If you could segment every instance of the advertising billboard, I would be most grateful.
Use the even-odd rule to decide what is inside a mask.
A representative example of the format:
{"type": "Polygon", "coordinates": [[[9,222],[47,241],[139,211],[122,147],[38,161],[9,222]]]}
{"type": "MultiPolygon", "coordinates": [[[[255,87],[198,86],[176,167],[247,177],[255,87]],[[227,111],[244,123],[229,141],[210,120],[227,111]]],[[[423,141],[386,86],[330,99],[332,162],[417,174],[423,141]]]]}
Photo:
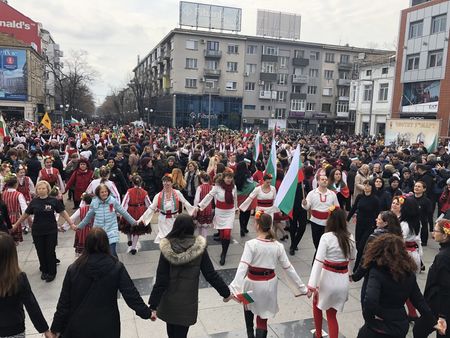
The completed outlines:
{"type": "Polygon", "coordinates": [[[428,151],[434,151],[437,147],[440,128],[440,120],[412,119],[387,119],[386,121],[385,142],[385,146],[393,145],[407,147],[415,143],[423,142],[428,151]]]}
{"type": "Polygon", "coordinates": [[[41,43],[40,30],[39,23],[32,20],[4,2],[0,1],[0,33],[4,33],[14,37],[14,38],[23,42],[32,47],[39,53],[41,52],[41,43]]]}
{"type": "Polygon", "coordinates": [[[198,28],[203,28],[223,30],[237,32],[241,31],[242,9],[238,8],[213,5],[182,1],[180,3],[179,22],[180,26],[186,26],[198,28]]]}
{"type": "Polygon", "coordinates": [[[27,101],[27,82],[26,65],[27,61],[26,54],[26,50],[0,48],[0,100],[23,101],[27,101]]]}
{"type": "Polygon", "coordinates": [[[438,111],[440,90],[440,81],[422,81],[424,82],[405,83],[404,86],[402,104],[402,112],[407,113],[437,113],[438,111]]]}
{"type": "Polygon", "coordinates": [[[301,21],[301,16],[297,14],[286,13],[266,10],[257,9],[257,35],[278,38],[292,39],[296,40],[300,39],[301,21]]]}

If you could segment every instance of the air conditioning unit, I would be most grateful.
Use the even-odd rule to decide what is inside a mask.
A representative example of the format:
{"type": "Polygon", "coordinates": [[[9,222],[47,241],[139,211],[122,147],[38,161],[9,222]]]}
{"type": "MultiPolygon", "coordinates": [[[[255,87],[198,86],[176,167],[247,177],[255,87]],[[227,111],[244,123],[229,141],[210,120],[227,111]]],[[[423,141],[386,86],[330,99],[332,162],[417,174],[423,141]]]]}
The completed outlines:
{"type": "Polygon", "coordinates": [[[249,76],[249,72],[244,72],[244,77],[248,77],[249,76]]]}
{"type": "Polygon", "coordinates": [[[243,119],[243,123],[247,123],[247,119],[243,119]]]}
{"type": "Polygon", "coordinates": [[[204,78],[206,77],[202,77],[202,79],[201,77],[199,81],[203,83],[203,81],[204,83],[206,79],[204,78]]]}
{"type": "Polygon", "coordinates": [[[205,39],[200,39],[200,44],[205,44],[205,39]]]}
{"type": "Polygon", "coordinates": [[[259,81],[259,85],[262,86],[264,85],[264,81],[259,81]]]}

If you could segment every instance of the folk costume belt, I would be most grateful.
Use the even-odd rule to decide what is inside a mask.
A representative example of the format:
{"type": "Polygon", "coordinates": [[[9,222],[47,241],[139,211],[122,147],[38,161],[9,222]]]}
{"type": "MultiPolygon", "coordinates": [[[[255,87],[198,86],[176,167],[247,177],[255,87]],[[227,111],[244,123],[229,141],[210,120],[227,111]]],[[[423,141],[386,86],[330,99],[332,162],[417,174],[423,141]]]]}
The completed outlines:
{"type": "Polygon", "coordinates": [[[270,280],[275,277],[275,273],[273,269],[250,267],[247,274],[248,279],[255,281],[265,281],[270,280]]]}
{"type": "Polygon", "coordinates": [[[416,251],[419,247],[417,243],[416,242],[412,242],[406,241],[405,243],[406,249],[407,251],[412,252],[416,251]]]}
{"type": "Polygon", "coordinates": [[[343,262],[334,262],[325,260],[323,263],[323,267],[325,270],[337,273],[339,273],[343,274],[348,272],[348,263],[347,261],[343,262]]]}
{"type": "Polygon", "coordinates": [[[165,218],[167,219],[169,219],[174,218],[172,217],[178,214],[178,212],[173,212],[169,211],[165,212],[160,211],[161,214],[167,217],[165,218]]]}
{"type": "Polygon", "coordinates": [[[328,219],[329,215],[329,211],[328,210],[326,211],[311,210],[311,215],[316,218],[321,220],[325,220],[328,219]]]}
{"type": "Polygon", "coordinates": [[[234,209],[234,202],[232,203],[228,203],[221,201],[216,201],[216,208],[221,209],[227,210],[234,209]]]}
{"type": "Polygon", "coordinates": [[[258,199],[257,202],[257,206],[262,207],[269,207],[273,206],[273,200],[262,200],[258,199]]]}

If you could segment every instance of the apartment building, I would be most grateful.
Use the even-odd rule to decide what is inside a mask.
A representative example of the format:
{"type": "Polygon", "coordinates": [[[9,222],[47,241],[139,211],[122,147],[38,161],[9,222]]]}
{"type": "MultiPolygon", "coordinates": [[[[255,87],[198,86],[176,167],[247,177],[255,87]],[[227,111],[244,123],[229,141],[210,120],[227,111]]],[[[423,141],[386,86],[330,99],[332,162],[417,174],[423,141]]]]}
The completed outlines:
{"type": "Polygon", "coordinates": [[[449,136],[450,100],[450,60],[448,56],[449,24],[448,15],[450,7],[450,1],[442,0],[421,1],[411,0],[410,7],[401,11],[399,38],[394,93],[392,105],[392,116],[398,118],[441,119],[440,136],[449,136]]]}
{"type": "Polygon", "coordinates": [[[383,55],[391,52],[351,47],[320,44],[197,30],[174,29],[145,57],[140,60],[134,70],[136,81],[147,85],[150,105],[154,113],[153,121],[169,125],[189,125],[199,123],[203,126],[216,127],[221,124],[231,128],[256,126],[262,129],[268,128],[269,120],[277,120],[289,128],[306,130],[331,132],[336,128],[348,130],[350,120],[349,109],[350,83],[352,77],[354,61],[367,55],[383,55]]]}
{"type": "Polygon", "coordinates": [[[362,62],[358,69],[359,74],[358,78],[351,81],[350,92],[350,114],[355,116],[355,134],[371,135],[384,134],[386,121],[391,115],[393,87],[395,75],[395,55],[392,56],[386,55],[367,62],[362,62]]]}

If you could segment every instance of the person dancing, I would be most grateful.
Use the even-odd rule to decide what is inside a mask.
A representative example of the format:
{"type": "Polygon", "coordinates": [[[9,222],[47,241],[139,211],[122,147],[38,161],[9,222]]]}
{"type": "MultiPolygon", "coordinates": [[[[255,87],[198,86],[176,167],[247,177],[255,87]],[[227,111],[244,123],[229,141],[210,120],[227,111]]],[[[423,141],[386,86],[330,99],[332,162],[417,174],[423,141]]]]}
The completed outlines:
{"type": "MultiPolygon", "coordinates": [[[[25,212],[27,208],[27,203],[23,194],[17,191],[18,183],[17,177],[13,174],[9,174],[4,180],[5,190],[3,191],[2,198],[7,207],[9,217],[12,224],[16,223],[16,222],[25,212]]],[[[28,228],[28,223],[25,219],[21,224],[21,225],[15,228],[11,233],[17,245],[23,241],[23,231],[28,228]]]]}
{"type": "MultiPolygon", "coordinates": [[[[199,234],[205,238],[207,237],[208,229],[212,225],[213,217],[213,212],[212,203],[210,203],[204,210],[198,211],[196,217],[196,221],[197,227],[199,231],[199,234]]],[[[197,189],[194,200],[194,207],[197,207],[199,202],[204,199],[205,196],[212,190],[212,186],[210,183],[210,176],[205,172],[201,172],[199,176],[201,184],[197,189]]]]}

